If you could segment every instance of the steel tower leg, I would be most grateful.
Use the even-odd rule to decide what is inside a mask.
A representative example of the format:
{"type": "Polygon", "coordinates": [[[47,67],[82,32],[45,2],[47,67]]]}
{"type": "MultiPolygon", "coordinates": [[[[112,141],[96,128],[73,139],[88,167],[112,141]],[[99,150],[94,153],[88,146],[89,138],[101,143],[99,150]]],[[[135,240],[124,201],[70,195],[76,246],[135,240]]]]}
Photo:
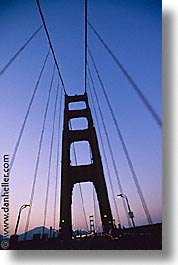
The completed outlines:
{"type": "Polygon", "coordinates": [[[61,195],[60,216],[60,220],[61,238],[66,239],[71,239],[72,235],[71,205],[72,203],[72,192],[74,184],[84,182],[92,182],[94,185],[96,191],[99,204],[101,219],[104,231],[107,232],[113,227],[113,220],[110,206],[108,198],[108,194],[104,176],[103,168],[98,144],[96,132],[94,127],[90,109],[89,107],[87,93],[82,95],[69,96],[65,95],[64,124],[63,130],[62,149],[62,156],[61,179],[61,195]],[[79,141],[88,141],[90,145],[92,154],[92,163],[88,165],[79,165],[74,166],[70,165],[70,147],[73,142],[77,142],[79,141]],[[71,130],[70,125],[70,120],[74,118],[79,118],[84,116],[88,122],[88,128],[83,130],[71,130]],[[76,110],[69,110],[69,104],[73,102],[81,102],[81,101],[85,103],[86,107],[84,109],[76,110]]]}

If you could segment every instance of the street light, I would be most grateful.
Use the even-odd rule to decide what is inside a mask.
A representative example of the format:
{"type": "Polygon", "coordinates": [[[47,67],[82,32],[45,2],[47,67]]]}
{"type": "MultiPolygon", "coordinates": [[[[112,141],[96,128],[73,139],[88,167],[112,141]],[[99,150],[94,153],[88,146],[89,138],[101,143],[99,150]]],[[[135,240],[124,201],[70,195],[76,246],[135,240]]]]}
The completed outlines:
{"type": "Polygon", "coordinates": [[[22,210],[26,208],[30,208],[30,205],[26,204],[25,204],[20,207],[18,216],[16,225],[15,229],[15,233],[14,233],[16,236],[17,232],[17,231],[20,219],[21,213],[22,210]]]}
{"type": "Polygon", "coordinates": [[[132,222],[133,227],[135,227],[134,219],[134,215],[132,211],[131,210],[128,200],[127,196],[123,194],[119,194],[118,193],[117,198],[122,198],[126,199],[127,206],[128,208],[128,214],[129,218],[133,221],[132,222]]]}

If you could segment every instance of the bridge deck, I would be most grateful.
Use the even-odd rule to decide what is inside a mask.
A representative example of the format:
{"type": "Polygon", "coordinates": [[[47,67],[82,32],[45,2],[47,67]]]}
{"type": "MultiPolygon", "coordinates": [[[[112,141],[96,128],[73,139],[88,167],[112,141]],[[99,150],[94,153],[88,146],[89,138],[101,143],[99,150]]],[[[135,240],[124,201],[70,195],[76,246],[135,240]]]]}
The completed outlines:
{"type": "Polygon", "coordinates": [[[27,241],[19,241],[13,246],[11,246],[11,249],[24,250],[26,249],[31,250],[35,249],[58,250],[162,250],[162,224],[156,224],[156,225],[152,225],[133,228],[127,229],[122,229],[122,237],[107,237],[99,235],[87,236],[83,238],[70,240],[66,241],[62,241],[56,238],[50,239],[46,241],[42,240],[35,241],[31,240],[27,241]]]}

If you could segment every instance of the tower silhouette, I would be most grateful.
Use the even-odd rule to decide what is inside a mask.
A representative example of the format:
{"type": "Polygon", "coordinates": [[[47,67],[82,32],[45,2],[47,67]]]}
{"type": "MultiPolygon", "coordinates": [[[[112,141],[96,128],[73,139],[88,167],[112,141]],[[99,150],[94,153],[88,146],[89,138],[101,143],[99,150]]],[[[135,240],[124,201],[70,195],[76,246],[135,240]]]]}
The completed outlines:
{"type": "Polygon", "coordinates": [[[104,176],[103,168],[98,144],[96,132],[94,127],[91,113],[88,101],[87,92],[82,95],[78,95],[72,96],[65,95],[64,123],[63,129],[62,150],[62,156],[61,179],[61,194],[60,217],[60,224],[61,238],[66,239],[70,239],[72,236],[72,220],[71,215],[72,193],[74,184],[84,182],[92,182],[95,188],[98,200],[103,231],[108,232],[113,226],[113,220],[110,206],[108,198],[108,194],[104,176]],[[91,150],[92,158],[92,163],[85,165],[71,165],[71,161],[70,152],[71,144],[80,141],[88,141],[91,150]],[[72,130],[70,124],[70,120],[75,118],[86,118],[88,122],[88,128],[81,130],[72,130]],[[85,108],[81,109],[70,110],[69,104],[73,102],[85,102],[85,108]]]}

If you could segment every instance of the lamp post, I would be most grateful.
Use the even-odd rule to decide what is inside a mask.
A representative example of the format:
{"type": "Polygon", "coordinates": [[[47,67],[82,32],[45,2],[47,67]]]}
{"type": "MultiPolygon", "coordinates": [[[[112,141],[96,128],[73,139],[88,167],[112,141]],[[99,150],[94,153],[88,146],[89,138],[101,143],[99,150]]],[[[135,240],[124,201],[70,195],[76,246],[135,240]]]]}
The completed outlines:
{"type": "Polygon", "coordinates": [[[30,205],[25,204],[20,207],[18,216],[16,225],[15,229],[15,233],[14,233],[16,236],[17,232],[19,223],[21,214],[21,211],[26,208],[30,208],[30,205]]]}
{"type": "Polygon", "coordinates": [[[126,201],[128,209],[128,215],[132,222],[133,227],[135,227],[134,219],[134,215],[132,211],[131,210],[127,196],[124,194],[119,194],[118,193],[117,198],[122,198],[126,199],[126,201]]]}

